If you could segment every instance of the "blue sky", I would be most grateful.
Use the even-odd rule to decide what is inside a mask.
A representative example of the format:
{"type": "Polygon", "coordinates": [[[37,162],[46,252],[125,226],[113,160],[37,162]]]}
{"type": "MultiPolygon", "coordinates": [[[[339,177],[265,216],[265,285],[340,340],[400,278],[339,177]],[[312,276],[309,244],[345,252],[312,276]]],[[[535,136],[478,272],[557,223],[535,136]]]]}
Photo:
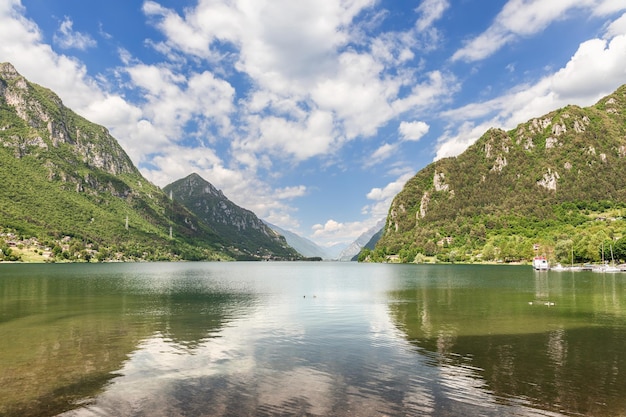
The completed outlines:
{"type": "Polygon", "coordinates": [[[568,104],[588,106],[626,82],[626,3],[622,0],[425,0],[421,1],[363,0],[108,0],[0,0],[0,62],[11,62],[23,76],[58,93],[65,104],[87,118],[108,128],[147,178],[161,187],[195,171],[223,191],[232,201],[255,212],[259,217],[325,245],[351,242],[386,215],[391,200],[411,176],[437,158],[458,155],[491,127],[508,128],[568,104]]]}

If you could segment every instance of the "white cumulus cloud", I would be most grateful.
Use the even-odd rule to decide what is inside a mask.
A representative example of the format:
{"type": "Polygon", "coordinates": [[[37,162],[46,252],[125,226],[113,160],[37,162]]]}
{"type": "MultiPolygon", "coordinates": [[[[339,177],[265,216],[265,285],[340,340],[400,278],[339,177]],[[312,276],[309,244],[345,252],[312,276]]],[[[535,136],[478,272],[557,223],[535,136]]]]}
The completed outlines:
{"type": "Polygon", "coordinates": [[[79,32],[73,30],[73,22],[69,17],[65,17],[54,37],[54,42],[63,49],[72,49],[85,50],[97,46],[97,42],[88,34],[79,32]]]}
{"type": "Polygon", "coordinates": [[[417,141],[421,139],[424,135],[428,133],[430,127],[427,123],[420,121],[408,122],[404,121],[399,124],[399,132],[401,140],[413,141],[417,141]]]}
{"type": "MultiPolygon", "coordinates": [[[[259,165],[254,159],[290,157],[300,161],[317,156],[334,154],[348,141],[373,136],[392,119],[419,106],[424,106],[454,90],[450,85],[454,78],[442,76],[439,72],[421,75],[418,68],[407,67],[398,72],[398,66],[416,57],[413,51],[417,41],[417,33],[412,30],[400,33],[383,33],[367,41],[372,48],[362,48],[361,24],[355,17],[377,4],[372,0],[357,0],[349,2],[307,0],[300,2],[281,0],[273,2],[250,2],[235,0],[231,2],[203,1],[179,14],[153,1],[144,2],[143,11],[166,38],[158,46],[202,58],[228,73],[232,65],[252,82],[250,91],[238,91],[246,96],[238,103],[245,112],[240,114],[239,122],[245,122],[244,134],[232,141],[233,152],[245,152],[248,166],[259,165]],[[226,42],[232,49],[226,56],[219,48],[226,42]]],[[[446,1],[428,1],[420,5],[421,16],[433,23],[448,6],[446,1]]]]}
{"type": "Polygon", "coordinates": [[[439,139],[435,159],[457,155],[463,151],[491,127],[499,127],[507,130],[534,117],[539,117],[552,110],[571,104],[582,106],[590,106],[602,97],[612,92],[626,81],[626,34],[620,34],[609,40],[599,39],[592,39],[582,43],[564,67],[530,85],[519,85],[509,90],[506,94],[484,102],[473,103],[454,110],[443,112],[442,116],[452,121],[449,128],[439,139]]]}
{"type": "Polygon", "coordinates": [[[577,10],[590,12],[590,14],[599,15],[607,14],[626,9],[626,3],[620,1],[610,0],[509,0],[494,20],[491,26],[478,36],[469,40],[465,46],[454,53],[452,60],[476,61],[481,60],[491,55],[505,45],[520,37],[530,36],[542,31],[555,21],[568,18],[568,12],[577,10]]]}
{"type": "Polygon", "coordinates": [[[353,241],[375,224],[376,222],[370,224],[363,222],[338,222],[332,219],[323,224],[317,224],[312,227],[313,233],[313,238],[317,241],[321,242],[326,246],[331,246],[340,243],[349,243],[353,241]]]}
{"type": "Polygon", "coordinates": [[[626,34],[626,12],[621,17],[614,21],[609,24],[606,31],[605,38],[611,38],[618,35],[622,34],[626,34]]]}

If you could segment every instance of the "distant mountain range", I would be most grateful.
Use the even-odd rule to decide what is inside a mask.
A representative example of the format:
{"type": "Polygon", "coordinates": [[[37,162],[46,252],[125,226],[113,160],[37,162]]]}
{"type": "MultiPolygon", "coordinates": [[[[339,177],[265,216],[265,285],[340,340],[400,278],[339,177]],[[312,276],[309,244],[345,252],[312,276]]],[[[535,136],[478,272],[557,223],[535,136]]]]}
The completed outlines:
{"type": "Polygon", "coordinates": [[[333,259],[332,255],[324,248],[318,245],[314,242],[295,233],[281,228],[275,225],[265,222],[269,227],[279,234],[285,237],[287,243],[302,255],[309,258],[321,258],[325,260],[329,260],[333,259]]]}
{"type": "Polygon", "coordinates": [[[376,235],[380,236],[380,233],[383,228],[385,224],[385,219],[381,219],[377,224],[362,234],[352,243],[347,247],[343,249],[338,258],[339,261],[356,261],[358,256],[360,252],[372,239],[376,235]]]}
{"type": "Polygon", "coordinates": [[[38,248],[39,253],[50,252],[49,260],[100,260],[301,259],[300,255],[280,236],[267,227],[251,212],[236,206],[210,184],[195,174],[165,187],[173,198],[145,179],[106,128],[92,123],[65,107],[59,97],[51,91],[28,81],[10,63],[1,63],[0,71],[0,247],[26,239],[38,248]]]}
{"type": "Polygon", "coordinates": [[[363,247],[368,247],[373,250],[375,244],[382,233],[383,228],[386,220],[382,219],[373,227],[362,234],[353,242],[346,246],[345,244],[339,244],[329,247],[322,247],[308,239],[302,237],[297,234],[280,228],[280,227],[267,223],[267,224],[278,233],[286,237],[287,243],[304,256],[313,258],[318,257],[324,260],[347,261],[356,261],[360,252],[363,247]]]}
{"type": "Polygon", "coordinates": [[[535,255],[545,255],[554,261],[573,262],[600,261],[602,247],[609,248],[626,233],[626,85],[622,87],[589,108],[569,106],[530,120],[509,131],[491,129],[459,156],[440,160],[428,165],[409,180],[392,202],[383,234],[374,251],[365,251],[363,259],[384,260],[393,254],[398,260],[411,262],[422,257],[434,256],[443,261],[527,261],[535,255]]]}

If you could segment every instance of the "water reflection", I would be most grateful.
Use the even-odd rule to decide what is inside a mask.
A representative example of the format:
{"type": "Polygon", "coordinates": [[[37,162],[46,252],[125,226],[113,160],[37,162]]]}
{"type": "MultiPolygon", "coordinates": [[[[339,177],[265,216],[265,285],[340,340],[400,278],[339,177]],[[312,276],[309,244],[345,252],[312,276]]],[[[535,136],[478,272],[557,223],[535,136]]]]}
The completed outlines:
{"type": "Polygon", "coordinates": [[[231,266],[231,273],[246,275],[246,287],[255,289],[260,301],[250,314],[238,318],[221,329],[218,337],[200,340],[191,352],[180,352],[179,345],[164,334],[155,334],[141,344],[102,393],[83,407],[67,412],[66,416],[129,415],[148,415],[155,416],[188,415],[232,416],[247,415],[281,415],[344,416],[402,415],[407,372],[398,372],[401,361],[386,332],[389,328],[384,300],[376,301],[375,290],[379,276],[363,276],[362,271],[330,265],[278,265],[258,265],[253,269],[238,265],[231,266]]]}
{"type": "Polygon", "coordinates": [[[440,370],[441,384],[460,395],[457,401],[515,403],[566,415],[622,415],[626,409],[626,402],[621,393],[626,391],[626,358],[623,354],[623,344],[626,337],[623,321],[625,312],[620,302],[626,294],[623,277],[613,275],[599,278],[590,274],[535,273],[532,282],[522,275],[524,270],[494,270],[476,285],[466,286],[463,279],[450,281],[448,277],[437,274],[463,273],[444,269],[431,276],[406,281],[403,289],[391,292],[390,314],[397,326],[420,353],[432,358],[434,367],[440,370]]]}
{"type": "Polygon", "coordinates": [[[174,350],[193,350],[207,338],[215,336],[229,322],[246,313],[253,304],[253,297],[248,293],[213,287],[209,277],[190,280],[171,275],[166,264],[143,269],[141,273],[148,274],[142,279],[126,266],[36,265],[3,266],[0,290],[0,416],[53,415],[73,407],[85,398],[91,398],[119,374],[125,362],[145,343],[157,334],[174,350]]]}
{"type": "Polygon", "coordinates": [[[493,416],[620,415],[626,412],[624,364],[619,352],[626,338],[622,305],[626,277],[591,274],[536,274],[529,268],[450,266],[366,265],[339,263],[220,263],[212,264],[169,264],[29,267],[0,277],[1,415],[128,416],[199,416],[280,415],[335,416],[474,415],[493,416]]]}

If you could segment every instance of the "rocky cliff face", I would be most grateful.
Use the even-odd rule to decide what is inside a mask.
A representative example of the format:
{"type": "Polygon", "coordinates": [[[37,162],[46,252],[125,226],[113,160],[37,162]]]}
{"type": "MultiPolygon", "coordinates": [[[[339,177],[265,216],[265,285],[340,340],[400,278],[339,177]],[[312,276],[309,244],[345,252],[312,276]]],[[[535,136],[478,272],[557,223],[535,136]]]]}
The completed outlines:
{"type": "MultiPolygon", "coordinates": [[[[78,159],[88,167],[98,169],[114,175],[137,172],[130,159],[109,133],[106,128],[92,124],[65,107],[59,97],[49,90],[28,82],[10,63],[0,63],[0,95],[8,105],[23,122],[22,127],[30,127],[30,132],[25,135],[14,134],[3,138],[3,145],[14,149],[15,156],[19,158],[29,154],[33,154],[53,148],[61,148],[67,145],[69,150],[76,155],[78,159]]],[[[10,125],[0,126],[3,131],[12,127],[17,128],[21,123],[15,125],[10,125]]]]}
{"type": "Polygon", "coordinates": [[[197,174],[192,174],[187,177],[177,181],[164,187],[164,191],[174,199],[182,204],[218,233],[236,242],[238,247],[244,254],[253,258],[273,258],[296,259],[301,256],[288,245],[284,237],[275,232],[262,221],[251,211],[238,206],[228,199],[223,193],[197,174]]]}

